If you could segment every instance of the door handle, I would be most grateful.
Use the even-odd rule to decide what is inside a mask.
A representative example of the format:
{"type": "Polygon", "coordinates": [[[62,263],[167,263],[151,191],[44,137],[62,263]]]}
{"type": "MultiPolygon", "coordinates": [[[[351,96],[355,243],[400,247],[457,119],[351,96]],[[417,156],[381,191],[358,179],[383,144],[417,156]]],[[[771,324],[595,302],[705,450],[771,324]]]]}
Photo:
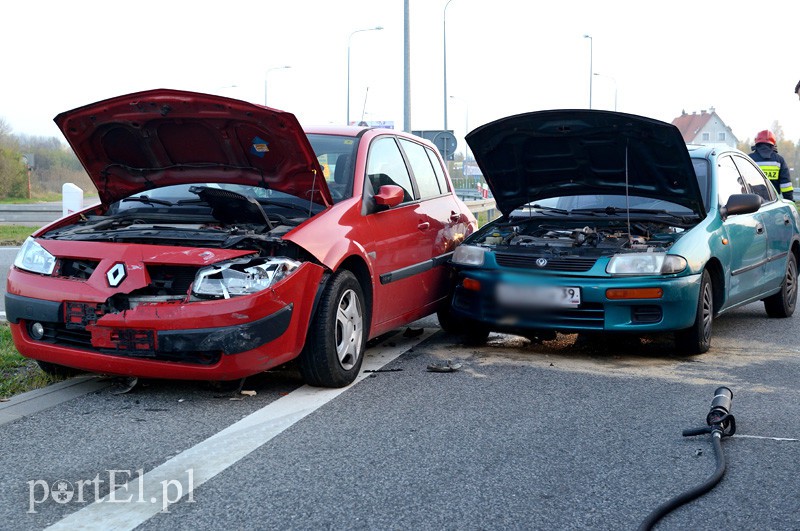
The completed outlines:
{"type": "Polygon", "coordinates": [[[422,222],[418,224],[418,229],[421,230],[428,230],[430,227],[430,222],[422,222]]]}
{"type": "Polygon", "coordinates": [[[759,223],[756,226],[756,233],[759,234],[763,234],[764,232],[764,228],[763,224],[759,223]]]}
{"type": "Polygon", "coordinates": [[[784,223],[785,225],[789,225],[790,223],[790,219],[788,215],[784,214],[784,223]]]}

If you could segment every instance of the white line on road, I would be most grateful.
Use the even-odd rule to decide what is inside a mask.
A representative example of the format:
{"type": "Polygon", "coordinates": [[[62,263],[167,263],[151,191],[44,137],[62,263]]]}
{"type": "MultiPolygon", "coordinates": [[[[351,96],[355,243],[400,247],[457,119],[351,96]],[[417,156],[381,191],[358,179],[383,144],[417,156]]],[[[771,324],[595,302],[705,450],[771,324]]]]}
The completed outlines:
{"type": "MultiPolygon", "coordinates": [[[[73,513],[46,529],[53,530],[70,530],[99,529],[132,530],[180,499],[188,496],[187,501],[193,501],[192,491],[263,445],[297,422],[349,389],[327,389],[303,386],[237,422],[193,447],[188,449],[142,476],[127,483],[105,497],[73,513]]],[[[378,346],[367,350],[361,373],[351,387],[369,375],[365,370],[377,370],[398,357],[404,352],[431,336],[434,330],[426,329],[422,336],[414,338],[397,337],[391,347],[378,346]]]]}
{"type": "Polygon", "coordinates": [[[778,441],[793,442],[800,442],[800,439],[775,437],[761,436],[735,434],[735,438],[746,438],[757,439],[778,441]]]}

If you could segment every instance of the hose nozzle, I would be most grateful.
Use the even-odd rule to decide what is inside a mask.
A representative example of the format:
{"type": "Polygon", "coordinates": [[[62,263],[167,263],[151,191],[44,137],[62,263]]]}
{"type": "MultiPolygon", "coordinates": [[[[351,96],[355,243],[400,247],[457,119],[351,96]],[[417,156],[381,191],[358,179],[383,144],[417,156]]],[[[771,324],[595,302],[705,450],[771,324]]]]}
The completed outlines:
{"type": "Polygon", "coordinates": [[[699,435],[705,433],[719,432],[723,436],[732,436],[735,432],[735,417],[730,413],[732,405],[732,391],[726,387],[722,386],[716,389],[711,405],[711,409],[708,414],[706,420],[708,427],[684,430],[683,435],[688,436],[699,435]]]}

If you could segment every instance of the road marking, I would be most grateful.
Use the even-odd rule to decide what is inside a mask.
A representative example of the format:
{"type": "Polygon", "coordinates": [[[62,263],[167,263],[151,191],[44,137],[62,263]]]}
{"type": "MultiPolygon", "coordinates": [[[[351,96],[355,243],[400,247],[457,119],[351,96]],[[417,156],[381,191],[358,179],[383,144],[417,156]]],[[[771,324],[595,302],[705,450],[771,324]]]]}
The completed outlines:
{"type": "Polygon", "coordinates": [[[129,482],[105,497],[71,514],[46,529],[52,530],[69,530],[98,529],[133,530],[173,502],[165,491],[165,485],[170,485],[190,499],[192,491],[263,445],[308,415],[371,375],[363,371],[380,369],[409,349],[431,336],[436,329],[426,329],[423,334],[415,338],[393,337],[391,347],[378,346],[368,349],[360,375],[351,386],[339,389],[328,389],[304,386],[269,404],[195,446],[186,450],[140,477],[129,482]],[[130,498],[128,503],[119,503],[130,498]]]}
{"type": "Polygon", "coordinates": [[[746,438],[757,439],[778,441],[793,442],[800,442],[800,439],[775,437],[761,436],[735,434],[735,438],[746,438]]]}

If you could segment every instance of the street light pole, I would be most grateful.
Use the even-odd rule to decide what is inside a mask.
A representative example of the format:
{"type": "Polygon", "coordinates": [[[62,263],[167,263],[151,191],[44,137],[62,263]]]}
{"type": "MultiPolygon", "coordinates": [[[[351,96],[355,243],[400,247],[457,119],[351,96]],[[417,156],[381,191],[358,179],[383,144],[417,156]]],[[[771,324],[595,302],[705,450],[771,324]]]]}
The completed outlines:
{"type": "Polygon", "coordinates": [[[616,113],[617,109],[617,102],[618,86],[616,81],[614,77],[600,74],[598,73],[593,73],[594,77],[595,76],[605,77],[611,80],[614,84],[614,110],[616,113]]]}
{"type": "Polygon", "coordinates": [[[352,38],[356,33],[370,31],[382,30],[384,28],[381,26],[377,26],[375,27],[356,30],[351,33],[348,38],[347,53],[347,103],[346,107],[347,111],[346,121],[345,125],[350,125],[350,56],[351,42],[352,38]]]}
{"type": "Polygon", "coordinates": [[[585,33],[584,38],[588,38],[590,41],[590,66],[589,71],[590,69],[589,84],[589,109],[592,109],[592,90],[593,68],[593,39],[591,35],[585,33]]]}
{"type": "Polygon", "coordinates": [[[448,98],[447,83],[447,63],[446,40],[446,10],[452,0],[448,0],[443,9],[443,89],[444,103],[443,107],[444,125],[444,130],[448,130],[448,119],[447,102],[448,98]]]}
{"type": "MultiPolygon", "coordinates": [[[[460,99],[463,101],[465,109],[465,126],[464,137],[466,140],[466,136],[469,132],[469,102],[464,99],[458,98],[450,94],[449,99],[455,101],[460,99]]],[[[469,153],[468,152],[469,148],[465,141],[464,153],[465,161],[469,153]]]]}
{"type": "Polygon", "coordinates": [[[264,106],[267,106],[267,74],[271,71],[275,70],[288,69],[292,67],[287,65],[283,66],[273,67],[266,70],[264,78],[264,106]]]}

